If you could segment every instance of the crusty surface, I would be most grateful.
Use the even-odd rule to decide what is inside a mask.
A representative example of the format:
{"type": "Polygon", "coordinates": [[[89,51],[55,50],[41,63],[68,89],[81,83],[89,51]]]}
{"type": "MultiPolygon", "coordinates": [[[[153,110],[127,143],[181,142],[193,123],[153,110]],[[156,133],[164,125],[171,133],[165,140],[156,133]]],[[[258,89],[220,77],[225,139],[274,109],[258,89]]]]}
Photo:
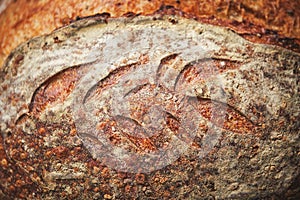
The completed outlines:
{"type": "Polygon", "coordinates": [[[231,28],[237,32],[244,34],[250,40],[266,43],[270,43],[288,47],[297,43],[299,46],[300,32],[300,9],[300,2],[296,0],[287,1],[283,0],[269,1],[271,0],[259,0],[254,3],[250,0],[219,1],[211,1],[187,0],[183,1],[177,0],[142,0],[138,1],[124,0],[104,0],[100,1],[90,0],[85,1],[71,0],[35,0],[31,1],[23,0],[18,0],[12,2],[4,12],[0,16],[0,65],[1,67],[10,52],[21,43],[35,36],[41,35],[52,31],[57,28],[67,24],[78,16],[80,17],[93,15],[99,13],[108,12],[114,17],[119,17],[129,12],[146,15],[154,13],[162,7],[166,7],[171,6],[194,17],[202,18],[205,22],[231,28]],[[290,40],[294,38],[299,40],[290,40]],[[253,35],[258,36],[253,38],[253,35]]]}
{"type": "Polygon", "coordinates": [[[0,151],[1,159],[0,168],[1,188],[3,197],[35,199],[157,199],[161,198],[168,199],[241,199],[286,198],[285,193],[297,178],[300,163],[299,150],[299,64],[300,54],[277,46],[251,43],[227,29],[201,23],[196,20],[158,14],[150,17],[127,17],[112,19],[104,15],[79,20],[48,35],[39,37],[21,45],[10,56],[1,72],[0,118],[2,147],[0,151]],[[165,119],[165,124],[157,130],[158,120],[154,120],[153,128],[160,134],[145,137],[147,127],[147,112],[154,119],[165,119]],[[123,166],[111,156],[114,149],[123,149],[125,153],[112,154],[123,161],[123,166]],[[148,156],[157,151],[164,152],[161,160],[148,156]],[[183,140],[186,146],[179,142],[172,143],[171,134],[183,140]]]}

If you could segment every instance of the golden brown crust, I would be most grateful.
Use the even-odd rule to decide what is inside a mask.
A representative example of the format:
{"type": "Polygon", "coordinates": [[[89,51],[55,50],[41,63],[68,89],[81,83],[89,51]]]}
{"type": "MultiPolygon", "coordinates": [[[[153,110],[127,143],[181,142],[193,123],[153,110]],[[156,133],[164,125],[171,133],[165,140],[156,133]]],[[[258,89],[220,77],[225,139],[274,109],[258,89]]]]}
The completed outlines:
{"type": "Polygon", "coordinates": [[[300,42],[300,12],[297,8],[300,6],[300,2],[296,0],[290,1],[276,0],[278,1],[261,0],[257,1],[255,5],[251,0],[243,1],[239,0],[229,1],[210,1],[188,0],[184,1],[176,0],[167,0],[163,1],[157,0],[143,0],[133,3],[129,0],[119,0],[113,1],[109,0],[99,1],[91,0],[80,2],[77,0],[69,0],[65,1],[57,0],[31,1],[19,0],[11,3],[8,7],[0,16],[0,67],[8,55],[16,46],[32,37],[51,32],[57,28],[67,24],[78,16],[87,16],[105,12],[110,13],[112,17],[117,17],[129,12],[147,15],[159,10],[163,6],[167,7],[172,6],[181,11],[189,14],[209,23],[216,24],[230,28],[239,33],[244,34],[247,39],[263,43],[276,44],[298,51],[300,42]],[[288,40],[284,37],[295,38],[296,40],[290,39],[288,40]],[[277,32],[268,32],[269,29],[277,32]]]}
{"type": "MultiPolygon", "coordinates": [[[[300,102],[297,92],[299,54],[277,47],[250,43],[231,31],[224,28],[202,24],[188,18],[194,15],[185,14],[176,9],[163,7],[157,13],[182,15],[186,18],[158,14],[150,17],[139,16],[131,17],[134,13],[127,13],[127,17],[115,19],[107,18],[105,14],[77,21],[49,35],[39,37],[24,44],[12,53],[3,71],[0,99],[0,143],[0,181],[0,192],[0,199],[8,199],[5,195],[31,199],[103,199],[133,199],[137,194],[140,199],[157,199],[163,196],[169,199],[207,198],[205,197],[224,199],[229,196],[238,199],[245,197],[245,193],[260,198],[283,194],[291,181],[284,178],[298,173],[299,160],[289,161],[298,154],[297,111],[296,102],[300,102]],[[178,146],[168,139],[168,133],[173,133],[193,147],[177,160],[164,168],[157,169],[169,161],[163,156],[148,168],[139,157],[145,153],[178,146]],[[132,159],[124,160],[135,174],[118,172],[109,153],[112,148],[103,146],[95,134],[102,133],[114,146],[127,148],[138,154],[128,154],[132,159]],[[216,71],[223,77],[224,89],[219,91],[228,95],[226,102],[211,99],[205,83],[210,77],[210,64],[216,67],[216,71]],[[147,137],[140,124],[149,121],[148,112],[151,117],[166,119],[162,130],[155,127],[159,134],[147,137]],[[188,134],[179,130],[191,129],[199,121],[199,129],[192,143],[188,134]],[[202,47],[208,47],[211,59],[205,58],[197,59],[203,54],[196,50],[198,40],[202,47]],[[247,191],[242,186],[255,182],[258,186],[265,185],[263,192],[254,187],[247,191]],[[210,137],[209,119],[221,133],[210,137]],[[278,169],[278,173],[288,175],[275,178],[269,175],[269,170],[278,169]],[[104,38],[107,33],[116,37],[103,43],[93,37],[104,38]],[[82,103],[96,110],[87,110],[92,114],[91,119],[81,107],[82,103]],[[157,113],[148,108],[158,108],[158,104],[167,112],[157,113]],[[176,49],[182,41],[188,44],[186,50],[176,49]],[[92,129],[90,125],[98,117],[105,116],[92,129]],[[126,54],[129,48],[142,54],[126,54]],[[167,55],[154,47],[167,48],[167,55]],[[218,118],[216,113],[225,114],[223,119],[218,118]],[[148,66],[153,66],[154,70],[147,73],[148,66]],[[128,29],[129,37],[121,37],[128,29]],[[136,111],[129,115],[124,112],[132,110],[136,111]],[[182,94],[191,95],[187,98],[181,98],[182,94]],[[228,182],[228,177],[233,177],[234,182],[228,182]],[[193,42],[188,36],[197,36],[193,42]],[[126,45],[133,40],[134,47],[126,45]],[[110,73],[101,74],[106,68],[110,73]],[[196,113],[189,109],[192,104],[196,113]],[[168,46],[170,40],[176,45],[168,46]],[[198,121],[198,112],[203,118],[198,121]],[[214,137],[219,138],[216,145],[214,137]],[[246,178],[241,180],[239,174],[246,178]],[[149,44],[150,49],[144,51],[149,44]],[[162,35],[161,30],[167,30],[162,35]],[[115,41],[120,41],[115,47],[115,41]],[[104,54],[106,59],[102,60],[104,54]]],[[[223,21],[212,18],[198,18],[200,20],[219,23],[223,21]]],[[[237,30],[244,34],[249,29],[245,26],[237,30]]],[[[172,158],[172,149],[163,154],[172,158]]],[[[185,148],[177,148],[181,151],[185,148]]]]}
{"type": "MultiPolygon", "coordinates": [[[[181,15],[190,18],[196,18],[202,22],[227,27],[251,41],[261,43],[274,44],[300,52],[300,24],[298,8],[300,4],[297,0],[291,1],[276,1],[258,0],[254,6],[250,0],[242,1],[211,1],[187,0],[183,1],[167,0],[162,2],[158,0],[142,0],[134,4],[129,0],[119,0],[115,1],[109,0],[100,1],[90,0],[80,3],[76,0],[69,0],[65,1],[57,0],[29,1],[19,0],[12,3],[0,16],[0,68],[10,52],[18,45],[35,36],[51,32],[57,28],[68,24],[79,16],[88,16],[100,13],[107,12],[113,17],[118,17],[127,14],[128,18],[132,14],[150,15],[154,13],[181,15]]],[[[51,169],[41,169],[41,162],[45,166],[54,160],[72,164],[72,159],[80,160],[88,166],[88,175],[92,177],[91,173],[100,174],[99,182],[118,180],[114,176],[113,171],[90,159],[89,154],[82,146],[61,146],[40,148],[46,143],[43,138],[47,138],[56,134],[63,142],[70,134],[72,139],[76,139],[76,131],[70,124],[61,122],[58,126],[37,123],[34,133],[35,137],[31,137],[19,131],[13,134],[11,143],[5,141],[0,135],[0,169],[0,178],[11,185],[7,188],[0,188],[0,200],[8,197],[1,193],[14,194],[20,198],[37,198],[33,195],[43,192],[39,188],[40,183],[46,182],[48,188],[56,175],[50,173],[51,169]],[[22,147],[25,140],[29,148],[35,149],[40,160],[31,158],[22,147]],[[59,132],[64,127],[69,130],[59,132]],[[30,177],[25,171],[30,171],[30,177]],[[5,151],[5,149],[12,149],[12,151],[5,151]],[[10,156],[15,160],[9,160],[10,156]],[[55,130],[59,127],[59,131],[55,130]]],[[[78,76],[79,69],[70,69],[49,80],[37,90],[31,105],[31,112],[37,117],[46,107],[53,106],[56,101],[63,101],[73,88],[78,76]]],[[[247,133],[254,129],[254,125],[243,116],[228,108],[227,112],[229,117],[225,119],[224,128],[237,133],[247,133]]],[[[113,189],[109,184],[95,184],[91,186],[80,177],[80,173],[74,173],[79,176],[73,182],[68,180],[72,186],[83,185],[87,189],[86,194],[100,191],[105,193],[104,198],[111,198],[113,189]]],[[[155,174],[150,176],[137,173],[135,183],[142,185],[148,181],[153,185],[157,182],[155,174]]],[[[210,110],[211,104],[203,102],[198,105],[199,110],[204,117],[209,118],[211,114],[210,110]]],[[[133,142],[142,150],[154,148],[152,142],[146,139],[143,144],[138,140],[128,137],[133,142]]],[[[132,197],[131,193],[136,186],[124,185],[124,192],[122,184],[121,188],[125,196],[132,197]]],[[[182,159],[173,165],[185,169],[185,163],[191,163],[187,160],[182,159]]],[[[221,61],[228,69],[235,68],[236,63],[221,61]]],[[[168,124],[172,130],[176,130],[176,123],[170,118],[168,124]]],[[[175,192],[162,189],[164,197],[170,196],[175,192]]],[[[259,147],[253,144],[253,150],[248,154],[254,156],[259,147]]],[[[23,58],[17,56],[13,63],[18,66],[23,58]]],[[[211,170],[209,165],[202,164],[202,171],[211,170]]],[[[238,145],[251,144],[243,139],[238,145]]],[[[201,175],[197,181],[206,179],[207,175],[201,175]]],[[[24,116],[19,122],[28,121],[28,116],[24,116]]],[[[121,173],[116,174],[123,179],[125,175],[121,173]]],[[[192,147],[200,148],[195,141],[192,147]]],[[[145,195],[149,194],[148,189],[145,185],[145,195]]],[[[68,195],[62,190],[61,197],[68,195]]],[[[157,196],[163,196],[156,190],[157,196]]],[[[77,167],[74,171],[82,172],[77,167]]],[[[168,174],[161,176],[168,178],[168,174]]],[[[165,183],[161,179],[160,184],[165,183]]],[[[57,195],[61,192],[57,189],[57,195]]],[[[79,195],[75,191],[74,196],[79,195]]],[[[175,172],[174,177],[179,173],[175,172]]],[[[60,180],[55,180],[59,184],[60,180]]]]}

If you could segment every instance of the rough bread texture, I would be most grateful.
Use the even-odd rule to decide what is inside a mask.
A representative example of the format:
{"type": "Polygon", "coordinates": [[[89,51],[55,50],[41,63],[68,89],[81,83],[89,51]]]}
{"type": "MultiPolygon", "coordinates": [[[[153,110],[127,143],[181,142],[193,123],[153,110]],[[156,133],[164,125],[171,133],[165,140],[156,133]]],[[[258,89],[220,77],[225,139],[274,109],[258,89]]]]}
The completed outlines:
{"type": "Polygon", "coordinates": [[[292,184],[298,181],[300,159],[299,116],[299,68],[300,54],[293,51],[271,45],[255,44],[224,28],[203,24],[196,20],[166,15],[144,16],[133,16],[111,19],[103,14],[77,21],[48,35],[35,38],[23,44],[13,51],[1,71],[0,118],[1,127],[0,172],[1,194],[3,198],[52,199],[271,199],[296,198],[297,188],[292,184]]]}
{"type": "MultiPolygon", "coordinates": [[[[0,14],[0,67],[13,49],[23,42],[33,37],[52,32],[53,30],[69,23],[79,17],[89,16],[105,12],[110,13],[112,17],[119,17],[130,12],[145,15],[151,14],[163,7],[173,7],[194,17],[201,19],[206,22],[230,28],[250,39],[266,43],[271,43],[288,47],[300,44],[300,9],[299,11],[300,3],[298,0],[278,0],[274,1],[270,0],[256,0],[255,3],[251,0],[235,0],[227,1],[219,0],[215,1],[207,0],[186,0],[182,1],[178,0],[141,0],[137,1],[127,0],[103,0],[99,1],[93,0],[80,1],[76,0],[33,0],[29,1],[25,0],[16,0],[9,4],[7,9],[0,14]]],[[[1,3],[5,4],[6,0],[1,3]]]]}

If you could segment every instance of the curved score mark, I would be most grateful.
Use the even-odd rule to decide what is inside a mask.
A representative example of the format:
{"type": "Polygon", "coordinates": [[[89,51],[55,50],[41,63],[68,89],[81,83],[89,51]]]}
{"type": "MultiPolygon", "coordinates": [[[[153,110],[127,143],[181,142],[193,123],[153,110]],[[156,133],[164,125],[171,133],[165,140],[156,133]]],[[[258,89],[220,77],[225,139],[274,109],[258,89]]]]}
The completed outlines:
{"type": "Polygon", "coordinates": [[[92,87],[88,90],[83,99],[83,104],[86,103],[87,99],[96,91],[94,90],[101,90],[99,93],[104,89],[115,84],[113,80],[117,77],[121,77],[123,76],[131,70],[133,70],[139,63],[140,62],[136,62],[128,65],[120,66],[120,67],[113,70],[105,77],[100,80],[92,87]]]}
{"type": "Polygon", "coordinates": [[[169,62],[175,59],[180,54],[178,53],[174,53],[176,54],[172,54],[165,57],[161,59],[160,63],[156,71],[156,83],[161,75],[161,70],[162,70],[164,65],[165,65],[169,62]]]}
{"type": "Polygon", "coordinates": [[[76,84],[84,74],[83,72],[87,70],[88,64],[78,65],[72,66],[61,71],[48,78],[41,84],[34,91],[30,101],[29,108],[29,113],[33,112],[37,114],[41,112],[47,105],[47,104],[55,102],[59,100],[63,103],[63,100],[69,96],[75,87],[76,84]],[[63,85],[62,83],[63,80],[63,85]]]}
{"type": "MultiPolygon", "coordinates": [[[[199,94],[195,89],[194,95],[189,98],[196,99],[196,101],[191,101],[195,108],[198,109],[202,116],[208,119],[220,128],[224,128],[231,131],[242,132],[238,130],[245,130],[249,131],[254,129],[254,127],[259,125],[254,123],[251,119],[231,105],[221,99],[217,99],[210,96],[207,97],[203,94],[199,94]],[[215,123],[215,120],[212,116],[212,107],[224,107],[220,110],[226,109],[226,114],[233,116],[232,119],[225,118],[224,124],[215,123]],[[238,125],[235,125],[234,121],[240,121],[244,122],[246,129],[238,128],[234,128],[238,125]],[[197,104],[201,105],[201,109],[197,108],[197,104]]],[[[178,89],[180,83],[189,82],[191,78],[196,76],[196,83],[193,83],[197,86],[202,85],[210,78],[211,70],[207,67],[211,67],[209,65],[205,65],[208,61],[210,65],[212,61],[208,59],[204,58],[199,60],[188,63],[180,72],[176,79],[175,84],[174,90],[178,89]]],[[[233,62],[229,60],[219,59],[213,61],[215,66],[219,72],[232,69],[239,66],[239,63],[233,62]]],[[[225,93],[220,86],[220,93],[225,93]]],[[[218,116],[218,113],[216,113],[214,117],[218,116]]],[[[183,88],[186,88],[184,84],[183,88]]]]}
{"type": "Polygon", "coordinates": [[[150,84],[148,83],[143,84],[139,85],[134,88],[130,90],[126,93],[124,94],[123,98],[125,98],[131,94],[132,93],[136,93],[144,87],[150,84]]]}

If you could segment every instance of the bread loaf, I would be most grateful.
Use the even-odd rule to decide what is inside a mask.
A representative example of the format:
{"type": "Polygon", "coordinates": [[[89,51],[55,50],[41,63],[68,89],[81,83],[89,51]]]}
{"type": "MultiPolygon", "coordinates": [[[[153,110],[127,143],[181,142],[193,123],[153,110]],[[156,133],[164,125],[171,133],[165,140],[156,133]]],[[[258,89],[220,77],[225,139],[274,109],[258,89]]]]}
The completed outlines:
{"type": "MultiPolygon", "coordinates": [[[[47,35],[36,37],[22,44],[11,53],[3,66],[0,76],[0,125],[1,137],[0,162],[1,194],[3,198],[46,199],[239,199],[245,198],[252,199],[295,197],[293,182],[297,182],[299,171],[299,66],[300,56],[296,44],[289,46],[291,50],[276,46],[250,42],[231,30],[213,25],[209,25],[175,9],[171,8],[146,16],[137,16],[133,14],[115,18],[102,14],[78,20],[47,35]]],[[[264,41],[254,35],[255,40],[264,41]]]]}

